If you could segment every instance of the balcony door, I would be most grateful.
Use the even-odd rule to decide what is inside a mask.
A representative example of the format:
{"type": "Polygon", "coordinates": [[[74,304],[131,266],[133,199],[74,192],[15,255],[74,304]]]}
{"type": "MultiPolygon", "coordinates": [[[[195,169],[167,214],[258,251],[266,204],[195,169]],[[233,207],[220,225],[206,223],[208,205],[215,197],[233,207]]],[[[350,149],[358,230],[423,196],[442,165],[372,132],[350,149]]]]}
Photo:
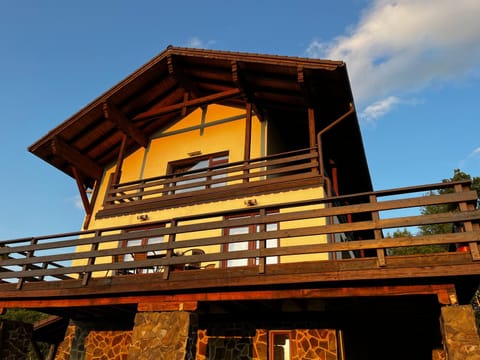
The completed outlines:
{"type": "MultiPolygon", "coordinates": [[[[242,241],[230,243],[224,245],[224,252],[233,253],[236,251],[252,250],[260,248],[260,240],[255,240],[251,241],[242,241]]],[[[234,226],[226,228],[224,234],[229,237],[232,237],[260,232],[260,225],[250,224],[251,225],[234,226]]],[[[230,259],[223,262],[222,266],[225,267],[252,266],[259,264],[259,258],[239,258],[237,259],[230,259]]],[[[246,219],[259,216],[258,212],[246,214],[226,218],[228,220],[246,219]]],[[[279,241],[276,237],[271,239],[267,239],[265,245],[266,248],[274,248],[279,246],[279,241]]],[[[267,231],[274,231],[278,230],[278,223],[267,223],[265,227],[267,231]]],[[[278,256],[271,256],[266,258],[267,264],[275,264],[279,262],[278,256]]]]}
{"type": "Polygon", "coordinates": [[[225,174],[213,175],[209,173],[213,167],[229,163],[228,162],[228,152],[223,152],[201,156],[197,156],[168,163],[167,175],[172,175],[172,181],[169,186],[175,188],[168,192],[170,195],[224,186],[225,182],[217,182],[211,183],[211,180],[215,180],[220,179],[226,176],[225,174]]]}

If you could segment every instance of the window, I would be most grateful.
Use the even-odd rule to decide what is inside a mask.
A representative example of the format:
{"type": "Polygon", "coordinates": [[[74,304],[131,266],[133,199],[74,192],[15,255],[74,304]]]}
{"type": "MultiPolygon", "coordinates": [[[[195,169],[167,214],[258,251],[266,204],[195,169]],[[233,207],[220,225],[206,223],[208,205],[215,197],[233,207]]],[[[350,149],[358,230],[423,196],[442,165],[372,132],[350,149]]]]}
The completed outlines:
{"type": "MultiPolygon", "coordinates": [[[[256,240],[252,241],[243,241],[225,244],[224,249],[225,252],[231,252],[247,250],[252,250],[260,248],[260,240],[256,240]]],[[[234,236],[243,235],[260,232],[260,225],[251,224],[249,225],[245,225],[226,228],[224,232],[228,236],[234,236]]],[[[248,266],[259,265],[259,258],[241,258],[239,259],[230,259],[223,262],[223,267],[248,266]]],[[[257,216],[259,216],[258,212],[228,218],[227,220],[246,219],[257,216]]],[[[265,245],[266,248],[273,248],[278,247],[279,241],[275,238],[273,239],[267,239],[265,245]]],[[[274,231],[278,230],[278,223],[266,223],[266,231],[274,231]]],[[[274,264],[278,263],[278,256],[271,256],[266,258],[266,264],[274,264]]]]}
{"type": "Polygon", "coordinates": [[[223,186],[226,184],[215,180],[226,177],[226,174],[210,175],[211,168],[228,163],[228,151],[219,153],[202,156],[198,156],[169,163],[167,171],[168,175],[172,175],[172,181],[169,187],[174,188],[167,193],[170,194],[176,194],[188,192],[223,186]]]}
{"type": "MultiPolygon", "coordinates": [[[[142,228],[134,229],[126,231],[129,233],[138,233],[138,238],[123,240],[120,245],[124,248],[131,248],[139,246],[151,245],[152,244],[161,243],[165,240],[163,236],[146,237],[146,232],[160,228],[158,227],[153,227],[148,228],[142,228]]],[[[119,261],[140,261],[148,259],[148,258],[161,257],[165,255],[164,251],[148,251],[144,252],[133,249],[131,252],[124,254],[122,259],[119,259],[119,261]]],[[[153,266],[149,268],[139,268],[134,270],[135,273],[149,273],[157,271],[153,266]]]]}
{"type": "Polygon", "coordinates": [[[276,360],[291,360],[290,341],[290,332],[286,331],[269,331],[269,359],[276,360]]]}

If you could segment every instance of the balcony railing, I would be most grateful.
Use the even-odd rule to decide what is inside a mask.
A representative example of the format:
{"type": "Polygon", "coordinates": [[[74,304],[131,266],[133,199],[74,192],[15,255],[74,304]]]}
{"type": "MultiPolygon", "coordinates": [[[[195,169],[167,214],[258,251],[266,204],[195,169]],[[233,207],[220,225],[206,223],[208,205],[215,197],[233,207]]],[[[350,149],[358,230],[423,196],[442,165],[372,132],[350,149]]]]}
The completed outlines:
{"type": "Polygon", "coordinates": [[[265,157],[219,165],[211,167],[116,184],[109,184],[104,203],[104,209],[97,216],[107,216],[148,210],[153,208],[184,205],[192,202],[191,197],[195,194],[195,202],[218,200],[237,196],[248,190],[249,194],[272,191],[287,187],[301,186],[307,184],[320,182],[318,152],[315,147],[272,155],[265,157]]]}
{"type": "MultiPolygon", "coordinates": [[[[7,297],[21,289],[61,289],[94,287],[98,279],[102,279],[102,286],[95,292],[114,291],[115,279],[122,279],[124,285],[135,286],[141,278],[154,277],[155,281],[149,281],[148,289],[157,286],[173,289],[164,284],[183,279],[185,288],[240,285],[308,281],[344,281],[374,279],[439,276],[465,274],[480,274],[480,255],[478,249],[480,238],[480,210],[476,209],[477,193],[469,189],[469,182],[454,182],[405,188],[252,208],[248,216],[237,211],[206,214],[172,219],[148,224],[144,230],[129,226],[11,240],[0,241],[0,292],[7,297]],[[452,224],[452,233],[394,238],[383,237],[385,233],[394,229],[444,223],[452,224]],[[434,254],[394,255],[389,250],[396,247],[444,245],[444,252],[434,254]],[[409,214],[418,207],[449,204],[454,211],[429,215],[409,214]],[[228,261],[251,259],[245,266],[227,267],[228,261]],[[229,244],[250,243],[242,250],[226,251],[229,244]],[[429,191],[449,188],[453,191],[439,195],[429,191]],[[240,228],[255,229],[248,232],[228,231],[240,228]],[[144,239],[157,239],[150,243],[144,239]],[[467,251],[458,252],[457,247],[467,251]],[[54,287],[48,284],[63,284],[54,287]]],[[[131,291],[131,287],[124,287],[121,291],[131,291]]]]}

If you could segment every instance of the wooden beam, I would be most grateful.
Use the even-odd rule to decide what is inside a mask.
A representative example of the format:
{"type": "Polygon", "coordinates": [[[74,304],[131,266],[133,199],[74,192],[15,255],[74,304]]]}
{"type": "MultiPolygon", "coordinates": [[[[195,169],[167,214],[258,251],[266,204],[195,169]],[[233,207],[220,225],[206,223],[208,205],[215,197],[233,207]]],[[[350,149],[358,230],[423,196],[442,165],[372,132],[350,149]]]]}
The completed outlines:
{"type": "Polygon", "coordinates": [[[325,287],[269,290],[225,291],[200,292],[166,295],[156,295],[120,296],[116,293],[110,296],[95,296],[95,298],[76,297],[64,298],[29,298],[8,300],[3,298],[0,302],[0,309],[6,309],[15,307],[28,308],[60,308],[87,307],[138,304],[138,311],[160,311],[164,310],[177,311],[183,306],[183,310],[194,310],[199,302],[222,301],[263,300],[302,299],[325,299],[355,297],[390,296],[419,295],[437,295],[440,304],[449,304],[448,295],[455,289],[453,284],[421,284],[382,286],[325,287]]]}
{"type": "Polygon", "coordinates": [[[204,105],[210,103],[223,100],[237,96],[241,93],[239,89],[232,89],[202,97],[193,99],[186,102],[183,102],[172,105],[166,106],[160,109],[153,110],[144,112],[134,117],[134,120],[146,120],[153,119],[159,116],[174,112],[181,111],[185,107],[196,107],[204,105]]]}
{"type": "Polygon", "coordinates": [[[96,180],[101,179],[103,173],[103,169],[95,162],[87,156],[68,144],[57,136],[51,140],[50,144],[52,151],[54,155],[62,158],[68,162],[74,167],[81,172],[86,175],[90,176],[96,180]]]}
{"type": "Polygon", "coordinates": [[[92,211],[92,207],[89,201],[86,193],[86,189],[83,183],[77,170],[73,165],[71,168],[73,174],[76,181],[77,187],[79,191],[83,206],[84,206],[85,212],[87,216],[91,216],[92,211]]]}
{"type": "Polygon", "coordinates": [[[308,83],[305,77],[305,71],[303,66],[298,66],[297,69],[297,82],[299,85],[302,91],[304,97],[309,108],[312,108],[315,102],[312,95],[310,89],[309,91],[308,83]]]}
{"type": "MultiPolygon", "coordinates": [[[[200,92],[197,86],[193,82],[189,80],[182,68],[175,65],[172,55],[168,53],[167,58],[168,72],[180,85],[181,87],[185,89],[185,92],[191,92],[194,97],[200,97],[200,92]]],[[[182,111],[186,112],[186,108],[182,111]]]]}
{"type": "Polygon", "coordinates": [[[159,301],[157,302],[144,302],[138,303],[137,310],[140,312],[148,312],[169,311],[193,311],[197,310],[198,306],[198,301],[159,301]]]}
{"type": "Polygon", "coordinates": [[[246,117],[245,130],[244,151],[244,158],[245,162],[250,160],[251,152],[251,144],[252,122],[252,104],[247,102],[246,107],[246,117]]]}
{"type": "Polygon", "coordinates": [[[265,115],[260,109],[258,105],[255,101],[255,97],[250,89],[246,86],[244,81],[240,73],[238,63],[237,61],[231,61],[232,71],[232,79],[234,83],[241,91],[246,100],[247,103],[250,103],[257,117],[263,122],[265,115]]]}
{"type": "Polygon", "coordinates": [[[316,146],[316,136],[315,117],[315,112],[313,108],[309,107],[308,110],[308,118],[309,138],[309,146],[312,148],[316,146]]]}
{"type": "Polygon", "coordinates": [[[115,126],[125,134],[131,138],[141,146],[146,148],[148,144],[148,139],[146,135],[140,130],[128,119],[124,113],[113,104],[109,102],[105,102],[103,105],[103,110],[105,118],[112,122],[115,126]]]}
{"type": "Polygon", "coordinates": [[[124,135],[122,139],[117,159],[115,172],[113,178],[112,184],[118,184],[120,180],[121,176],[123,162],[125,153],[127,136],[128,135],[124,135]]]}

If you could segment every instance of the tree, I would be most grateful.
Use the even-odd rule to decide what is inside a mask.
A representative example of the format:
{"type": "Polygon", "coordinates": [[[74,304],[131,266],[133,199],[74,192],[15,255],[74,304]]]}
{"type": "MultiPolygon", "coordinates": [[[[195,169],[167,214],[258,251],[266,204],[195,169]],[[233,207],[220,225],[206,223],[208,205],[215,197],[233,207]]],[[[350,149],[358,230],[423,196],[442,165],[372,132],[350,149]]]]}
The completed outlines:
{"type": "MultiPolygon", "coordinates": [[[[471,189],[472,189],[477,191],[477,195],[480,199],[480,177],[475,177],[473,178],[468,174],[464,172],[459,169],[454,169],[454,173],[452,178],[448,179],[443,179],[442,182],[451,182],[465,180],[472,180],[471,189]]],[[[428,235],[454,232],[453,225],[454,224],[448,223],[444,224],[439,224],[425,225],[418,227],[420,228],[419,235],[428,235]]],[[[421,209],[421,214],[424,215],[436,214],[445,212],[456,211],[456,204],[442,204],[440,205],[432,205],[426,206],[421,209]]],[[[437,194],[444,194],[451,193],[455,190],[451,189],[442,189],[437,192],[431,192],[432,195],[437,194]]]]}
{"type": "MultiPolygon", "coordinates": [[[[389,249],[389,254],[394,255],[403,255],[424,253],[430,253],[447,251],[448,249],[441,245],[434,245],[430,246],[423,246],[396,248],[389,249]]],[[[452,178],[442,180],[442,182],[451,182],[465,180],[472,180],[471,189],[477,191],[477,207],[479,206],[480,194],[480,177],[472,177],[459,169],[454,169],[454,173],[452,178]]],[[[447,233],[455,231],[454,224],[449,223],[447,224],[437,224],[420,226],[417,235],[429,235],[447,233]]],[[[420,211],[422,215],[426,215],[435,214],[452,211],[456,211],[457,209],[455,204],[443,204],[441,205],[431,205],[423,207],[420,211]]],[[[471,302],[475,315],[478,330],[480,334],[480,287],[473,296],[471,302]]],[[[406,229],[400,230],[397,229],[391,236],[390,234],[386,237],[405,237],[414,236],[411,232],[406,229]]],[[[432,192],[429,194],[444,194],[453,192],[453,189],[442,189],[437,192],[432,192]]]]}

